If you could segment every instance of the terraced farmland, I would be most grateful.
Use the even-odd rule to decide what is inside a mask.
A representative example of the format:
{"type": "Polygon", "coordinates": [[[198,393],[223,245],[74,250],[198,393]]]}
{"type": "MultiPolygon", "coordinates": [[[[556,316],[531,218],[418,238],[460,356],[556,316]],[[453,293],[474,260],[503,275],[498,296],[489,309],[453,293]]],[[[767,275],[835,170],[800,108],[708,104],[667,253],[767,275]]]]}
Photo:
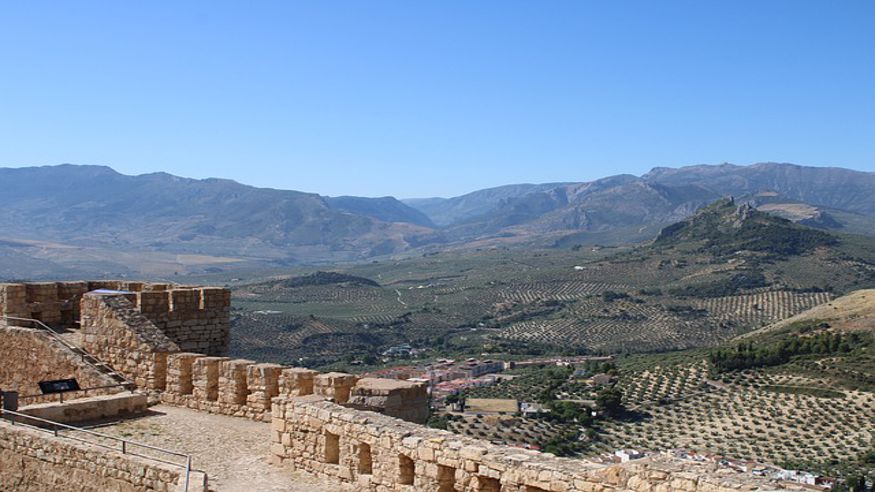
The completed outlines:
{"type": "Polygon", "coordinates": [[[515,283],[511,286],[507,286],[500,290],[499,296],[506,301],[513,301],[525,303],[530,303],[546,299],[565,301],[578,300],[592,294],[600,294],[606,291],[624,291],[629,290],[630,286],[621,284],[610,284],[602,282],[587,282],[575,280],[557,280],[559,281],[524,283],[515,283]]]}
{"type": "MultiPolygon", "coordinates": [[[[757,241],[757,249],[715,253],[705,236],[632,248],[522,251],[495,249],[470,252],[449,252],[337,268],[335,272],[312,273],[313,278],[295,277],[237,286],[233,303],[240,312],[276,311],[298,318],[315,318],[342,335],[335,340],[326,333],[316,338],[322,343],[347,350],[352,341],[368,339],[355,354],[367,349],[377,356],[391,344],[406,343],[450,357],[509,351],[516,355],[554,353],[639,353],[709,346],[829,301],[835,295],[856,286],[875,285],[875,252],[870,240],[851,239],[795,254],[776,253],[757,241]]],[[[247,334],[261,330],[258,318],[240,317],[237,325],[246,341],[255,339],[247,334]]],[[[279,340],[275,349],[286,357],[298,357],[296,343],[308,336],[279,340]]],[[[348,358],[348,352],[338,352],[335,358],[348,358]]]]}
{"type": "Polygon", "coordinates": [[[711,314],[711,318],[720,321],[728,321],[749,327],[766,325],[800,313],[813,307],[830,301],[834,296],[827,292],[805,293],[782,291],[768,291],[740,296],[730,296],[706,299],[697,299],[690,302],[693,306],[706,310],[711,314]]]}
{"type": "Polygon", "coordinates": [[[836,390],[816,381],[787,376],[779,376],[749,372],[728,380],[707,384],[699,363],[683,369],[645,371],[623,383],[630,407],[646,414],[644,419],[632,422],[607,421],[602,428],[599,449],[608,450],[622,446],[662,449],[683,448],[708,451],[730,456],[786,466],[835,473],[839,462],[847,468],[849,460],[872,448],[875,443],[875,394],[865,392],[836,390]]]}
{"type": "Polygon", "coordinates": [[[749,330],[794,315],[831,299],[829,293],[802,293],[783,291],[768,292],[704,299],[678,299],[665,296],[643,296],[626,299],[607,301],[601,296],[588,295],[572,303],[562,312],[552,317],[515,322],[502,330],[498,336],[513,340],[561,346],[582,346],[594,351],[623,352],[683,349],[717,343],[749,330]]]}
{"type": "Polygon", "coordinates": [[[559,424],[538,419],[519,417],[493,416],[464,416],[449,420],[447,430],[460,434],[497,443],[537,449],[542,448],[547,442],[564,434],[573,433],[577,430],[573,425],[559,424]]]}

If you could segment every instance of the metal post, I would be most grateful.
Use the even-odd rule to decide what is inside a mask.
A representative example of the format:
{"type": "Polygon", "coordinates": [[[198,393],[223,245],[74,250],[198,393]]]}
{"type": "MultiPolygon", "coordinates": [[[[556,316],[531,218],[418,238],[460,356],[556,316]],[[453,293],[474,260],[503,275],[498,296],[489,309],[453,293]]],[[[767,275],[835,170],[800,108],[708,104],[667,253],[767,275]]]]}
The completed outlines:
{"type": "Polygon", "coordinates": [[[191,455],[187,455],[185,474],[184,487],[184,491],[187,492],[189,491],[189,486],[191,467],[191,455]]]}
{"type": "Polygon", "coordinates": [[[125,454],[126,454],[126,441],[122,440],[121,442],[122,446],[122,453],[125,454]]]}

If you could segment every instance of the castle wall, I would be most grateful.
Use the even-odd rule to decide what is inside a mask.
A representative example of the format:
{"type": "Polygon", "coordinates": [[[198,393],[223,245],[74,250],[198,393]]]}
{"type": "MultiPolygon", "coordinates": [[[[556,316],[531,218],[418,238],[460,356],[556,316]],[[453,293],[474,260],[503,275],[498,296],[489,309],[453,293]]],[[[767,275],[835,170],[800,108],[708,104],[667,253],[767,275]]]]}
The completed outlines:
{"type": "MultiPolygon", "coordinates": [[[[112,385],[114,381],[83,362],[59,342],[42,331],[27,328],[7,327],[0,327],[0,389],[7,391],[17,391],[22,396],[39,394],[40,390],[37,383],[41,381],[72,378],[76,378],[82,388],[97,387],[112,385]]],[[[33,399],[21,400],[20,405],[26,405],[58,398],[50,395],[33,399]]],[[[105,394],[119,391],[119,389],[107,389],[89,392],[93,395],[105,394]]]]}
{"type": "MultiPolygon", "coordinates": [[[[47,432],[19,425],[13,425],[0,419],[0,491],[37,492],[64,490],[87,492],[100,492],[111,491],[126,492],[143,491],[174,492],[183,490],[184,474],[182,469],[95,446],[62,438],[56,438],[47,432]]],[[[192,491],[206,491],[205,475],[195,472],[192,476],[192,491]]]]}
{"type": "Polygon", "coordinates": [[[167,355],[181,351],[179,347],[151,322],[138,311],[130,299],[131,295],[106,295],[90,293],[82,297],[81,331],[83,336],[83,348],[133,381],[140,388],[150,390],[163,390],[165,386],[167,355]]]}
{"type": "MultiPolygon", "coordinates": [[[[228,300],[224,289],[193,288],[156,284],[105,282],[84,284],[87,294],[77,294],[84,286],[53,284],[6,284],[0,287],[0,307],[8,314],[20,309],[52,319],[66,319],[60,297],[81,295],[80,313],[84,348],[161,401],[198,410],[271,422],[271,462],[331,479],[339,490],[399,491],[570,492],[643,491],[723,492],[754,489],[767,484],[776,488],[802,490],[786,483],[778,485],[727,470],[665,458],[650,458],[612,467],[502,446],[417,425],[428,417],[428,399],[424,384],[367,378],[341,373],[326,373],[184,350],[176,341],[203,328],[206,346],[216,348],[222,344],[208,334],[226,329],[220,323],[168,326],[175,311],[181,319],[199,319],[195,313],[225,313],[228,300]],[[129,291],[122,294],[89,292],[98,288],[129,291]]],[[[0,421],[0,490],[174,490],[180,480],[178,469],[167,469],[128,456],[75,443],[30,429],[0,421]]],[[[16,363],[0,374],[14,384],[32,384],[21,378],[57,379],[67,359],[52,360],[54,350],[45,350],[47,335],[41,331],[3,327],[0,354],[16,363]]],[[[129,402],[136,408],[142,407],[142,394],[129,402]]],[[[89,374],[74,376],[85,382],[89,374]]]]}
{"type": "Polygon", "coordinates": [[[0,315],[22,318],[37,319],[51,326],[73,326],[79,317],[79,302],[83,294],[88,291],[88,284],[84,282],[37,282],[35,283],[18,284],[8,283],[0,284],[0,315]]]}
{"type": "MultiPolygon", "coordinates": [[[[726,470],[717,473],[713,466],[681,462],[667,458],[658,458],[612,466],[599,465],[584,461],[502,446],[406,422],[376,413],[351,409],[314,397],[280,397],[273,400],[271,460],[274,464],[332,479],[338,483],[338,490],[358,491],[362,490],[412,492],[420,490],[455,491],[524,492],[684,491],[689,492],[725,492],[757,489],[767,481],[726,470]]],[[[781,489],[804,490],[801,486],[781,484],[781,489]]]]}
{"type": "Polygon", "coordinates": [[[201,354],[182,352],[168,355],[165,390],[160,394],[161,402],[213,413],[248,418],[261,421],[271,421],[272,400],[278,396],[300,396],[313,395],[322,400],[330,400],[343,405],[383,413],[413,422],[424,423],[429,413],[427,389],[424,384],[401,381],[379,380],[371,378],[361,379],[351,374],[341,373],[321,373],[304,368],[284,367],[277,364],[257,363],[250,360],[205,356],[201,354]]]}
{"type": "Polygon", "coordinates": [[[230,293],[229,289],[204,287],[206,288],[178,288],[162,291],[142,291],[137,293],[136,305],[142,314],[179,346],[183,351],[196,352],[214,356],[226,355],[230,341],[230,293]]]}
{"type": "Polygon", "coordinates": [[[76,327],[81,317],[81,299],[87,293],[98,289],[130,292],[129,299],[141,313],[183,350],[217,356],[226,355],[230,340],[230,291],[226,288],[185,286],[161,283],[147,283],[135,281],[103,280],[104,281],[4,283],[0,285],[0,316],[6,316],[39,320],[53,327],[76,327]]]}
{"type": "Polygon", "coordinates": [[[115,417],[130,417],[147,411],[147,394],[139,393],[121,392],[116,394],[78,398],[61,402],[54,402],[29,405],[18,410],[20,413],[55,422],[66,423],[86,422],[115,417]]]}

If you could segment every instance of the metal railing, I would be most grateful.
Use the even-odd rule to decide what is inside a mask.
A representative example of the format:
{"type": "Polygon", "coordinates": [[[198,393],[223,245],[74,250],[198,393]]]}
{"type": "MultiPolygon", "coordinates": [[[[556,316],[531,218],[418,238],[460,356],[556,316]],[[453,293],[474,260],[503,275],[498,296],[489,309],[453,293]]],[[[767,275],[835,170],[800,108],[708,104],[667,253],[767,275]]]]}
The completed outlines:
{"type": "Polygon", "coordinates": [[[17,317],[2,315],[2,319],[5,325],[10,326],[9,320],[20,322],[27,322],[31,323],[46,333],[76,355],[78,355],[83,362],[89,365],[99,372],[106,374],[110,374],[123,381],[122,385],[131,389],[135,387],[135,383],[127,378],[124,374],[114,370],[105,364],[101,365],[94,361],[100,361],[83,349],[68,341],[52,328],[38,319],[17,317]]]}
{"type": "Polygon", "coordinates": [[[189,492],[190,476],[192,471],[192,459],[191,455],[165,449],[73,426],[13,411],[0,408],[0,416],[4,417],[13,425],[20,425],[50,433],[57,437],[65,438],[112,450],[121,452],[122,454],[134,456],[181,468],[184,470],[184,491],[189,492]],[[183,464],[135,452],[137,449],[145,449],[185,459],[183,464]],[[88,439],[76,436],[66,432],[60,433],[61,429],[67,431],[82,433],[93,438],[99,438],[114,443],[110,446],[104,442],[98,442],[94,439],[88,439]],[[40,423],[44,425],[30,425],[20,422],[16,422],[19,418],[40,423]]]}

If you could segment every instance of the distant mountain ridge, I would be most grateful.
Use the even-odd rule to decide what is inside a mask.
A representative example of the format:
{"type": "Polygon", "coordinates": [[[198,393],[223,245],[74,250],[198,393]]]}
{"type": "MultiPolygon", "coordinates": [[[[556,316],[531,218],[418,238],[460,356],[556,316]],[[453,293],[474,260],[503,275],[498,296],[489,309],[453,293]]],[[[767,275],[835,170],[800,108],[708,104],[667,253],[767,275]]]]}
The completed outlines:
{"type": "MultiPolygon", "coordinates": [[[[406,250],[434,232],[427,217],[393,198],[330,198],[311,193],[253,187],[222,179],[188,179],[161,173],[130,176],[120,174],[108,167],[62,165],[45,167],[0,169],[0,197],[5,205],[0,211],[0,229],[5,238],[45,241],[70,246],[110,250],[228,257],[224,259],[198,259],[225,264],[236,260],[286,264],[295,262],[348,261],[406,250]]],[[[107,268],[117,272],[117,265],[98,265],[82,265],[87,270],[107,268]]]]}
{"type": "Polygon", "coordinates": [[[35,276],[57,272],[75,276],[95,272],[107,276],[151,272],[163,273],[210,271],[255,264],[263,266],[357,261],[416,250],[427,252],[450,248],[506,246],[562,247],[577,244],[615,244],[651,240],[666,226],[691,216],[696,210],[729,194],[781,216],[816,227],[875,235],[875,174],[838,168],[815,168],[786,164],[766,163],[747,166],[728,165],[656,168],[641,177],[623,174],[588,182],[506,185],[451,198],[398,200],[394,198],[330,197],[297,191],[258,188],[223,179],[187,179],[160,172],[129,177],[107,167],[67,165],[24,168],[0,168],[0,200],[0,277],[35,276]]]}
{"type": "Polygon", "coordinates": [[[574,241],[612,243],[644,240],[654,237],[660,228],[683,219],[699,208],[723,196],[750,197],[765,191],[771,192],[769,203],[777,210],[780,204],[804,203],[810,205],[817,216],[809,225],[872,235],[875,222],[875,174],[838,168],[807,167],[790,164],[764,163],[745,166],[728,164],[691,166],[679,168],[655,168],[644,176],[618,175],[583,183],[509,186],[476,192],[441,202],[405,201],[425,213],[438,213],[434,221],[447,223],[448,236],[467,238],[489,234],[505,239],[534,235],[563,244],[574,241]],[[449,204],[477,201],[476,215],[473,208],[447,222],[446,210],[449,204]]]}

